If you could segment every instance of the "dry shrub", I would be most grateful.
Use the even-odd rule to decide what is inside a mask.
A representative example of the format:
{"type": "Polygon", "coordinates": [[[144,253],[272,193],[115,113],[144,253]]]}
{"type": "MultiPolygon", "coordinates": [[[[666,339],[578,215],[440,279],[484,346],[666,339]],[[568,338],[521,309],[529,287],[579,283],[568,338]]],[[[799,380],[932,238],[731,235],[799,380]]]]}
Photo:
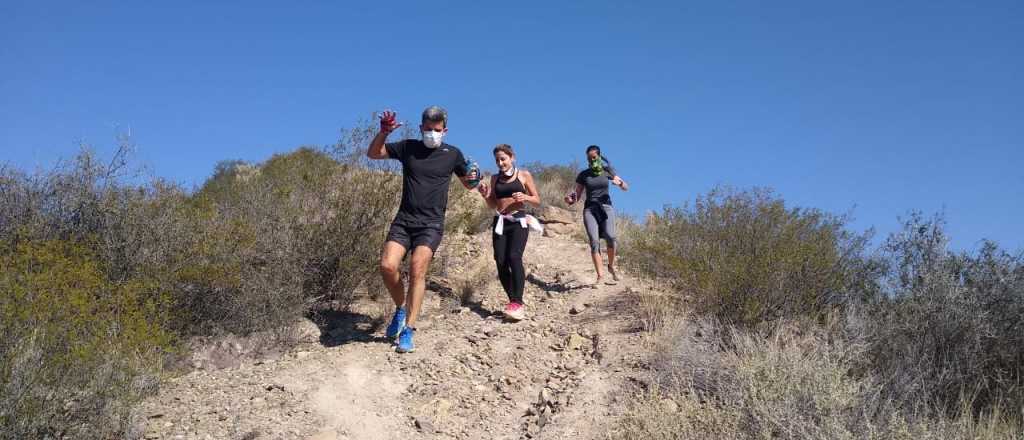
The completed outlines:
{"type": "Polygon", "coordinates": [[[610,438],[619,439],[662,438],[757,439],[1017,439],[1023,432],[1013,419],[997,411],[974,417],[968,410],[957,417],[937,419],[910,412],[904,412],[877,393],[877,377],[859,370],[868,345],[836,337],[836,329],[825,329],[814,323],[777,322],[756,333],[722,325],[711,319],[697,319],[680,328],[670,349],[662,352],[655,365],[659,374],[651,391],[638,395],[610,438]]]}
{"type": "Polygon", "coordinates": [[[617,440],[672,440],[695,439],[739,439],[738,416],[733,412],[723,408],[715,408],[691,398],[681,398],[656,389],[636,396],[627,402],[627,409],[607,438],[617,440]]]}
{"type": "Polygon", "coordinates": [[[684,310],[681,299],[677,296],[652,290],[642,289],[629,291],[630,303],[633,307],[633,313],[637,317],[640,330],[647,332],[657,332],[672,327],[686,319],[681,316],[684,310]]]}
{"type": "Polygon", "coordinates": [[[629,267],[643,274],[673,282],[680,293],[692,295],[698,312],[713,315],[726,322],[751,327],[761,322],[796,316],[821,317],[852,294],[861,295],[873,285],[871,267],[861,256],[868,237],[849,233],[844,228],[846,219],[811,209],[788,208],[782,199],[769,190],[757,189],[746,191],[716,189],[706,196],[698,198],[693,207],[667,208],[660,214],[650,213],[643,228],[626,228],[623,239],[630,244],[621,251],[629,267]]]}
{"type": "MultiPolygon", "coordinates": [[[[90,261],[86,288],[70,282],[53,287],[53,298],[78,297],[101,302],[77,304],[73,307],[101,307],[109,300],[123,314],[134,304],[145,305],[145,316],[137,313],[129,316],[182,337],[230,332],[242,334],[282,328],[298,321],[312,301],[331,299],[345,305],[368,280],[375,280],[380,244],[400,193],[400,177],[386,171],[373,171],[354,164],[341,164],[317,150],[303,149],[274,157],[262,164],[248,165],[236,162],[220,166],[208,183],[193,195],[161,180],[146,182],[128,171],[126,155],[131,146],[126,139],[112,161],[100,161],[89,150],[50,171],[30,174],[7,168],[0,169],[0,254],[13,255],[43,243],[63,243],[76,247],[69,267],[59,258],[38,259],[32,270],[58,274],[83,261],[90,261]]],[[[139,341],[137,347],[113,342],[102,351],[104,363],[67,368],[66,358],[49,356],[49,350],[95,351],[100,349],[72,337],[55,347],[52,335],[110,326],[109,335],[124,330],[127,323],[98,312],[91,315],[97,323],[81,317],[80,326],[23,336],[11,333],[0,370],[4,372],[8,402],[37,402],[3,409],[4,424],[20,423],[18,431],[75,432],[115,419],[123,422],[123,409],[150,388],[139,381],[127,392],[117,383],[139,377],[119,356],[137,356],[140,349],[162,350],[163,341],[139,341]],[[17,393],[35,393],[32,380],[62,394],[89,396],[101,387],[110,391],[69,403],[52,398],[29,400],[17,393]],[[43,376],[55,369],[94,381],[52,380],[42,376],[31,380],[17,379],[34,368],[43,376]]],[[[38,319],[39,309],[18,313],[35,299],[14,302],[8,297],[3,310],[4,328],[35,328],[23,319],[38,319]]],[[[86,311],[72,308],[73,312],[88,318],[86,311]]],[[[99,437],[111,432],[96,428],[99,437]]],[[[5,265],[3,275],[12,276],[5,265]]]]}
{"type": "MultiPolygon", "coordinates": [[[[864,252],[865,237],[843,231],[844,220],[815,211],[785,209],[780,199],[759,191],[744,193],[715,193],[699,200],[695,208],[671,209],[649,216],[642,226],[625,229],[630,267],[670,283],[680,295],[693,295],[697,321],[653,325],[659,361],[654,363],[662,396],[676,400],[681,415],[666,414],[650,396],[639,396],[618,438],[658,437],[661,426],[714,438],[915,438],[1009,439],[1024,436],[1024,348],[1024,256],[1003,251],[986,241],[977,253],[949,252],[941,218],[926,219],[917,213],[871,257],[864,252]]],[[[652,298],[637,298],[640,321],[666,322],[652,298]]]]}
{"type": "Polygon", "coordinates": [[[884,247],[890,266],[888,293],[871,306],[862,330],[871,340],[873,348],[869,351],[872,366],[882,378],[886,397],[899,402],[906,407],[925,406],[955,416],[966,406],[974,415],[1000,407],[1024,409],[1024,257],[1006,253],[990,242],[985,242],[976,254],[947,251],[948,237],[944,234],[942,218],[927,219],[915,213],[904,225],[902,231],[890,237],[884,247]]]}
{"type": "Polygon", "coordinates": [[[338,163],[325,154],[312,149],[304,148],[292,153],[275,156],[251,172],[246,167],[228,174],[217,174],[194,196],[197,209],[205,212],[197,229],[213,233],[197,243],[200,247],[199,267],[195,273],[201,277],[187,284],[196,315],[186,320],[190,323],[210,322],[234,332],[248,332],[287,325],[302,315],[311,300],[332,300],[344,305],[352,301],[355,290],[376,275],[380,244],[396,203],[400,179],[392,173],[338,163]],[[210,303],[210,298],[227,300],[210,303]]]}
{"type": "Polygon", "coordinates": [[[577,212],[581,212],[583,204],[576,204],[572,206],[567,205],[564,200],[565,195],[574,189],[576,185],[575,180],[579,171],[578,163],[574,161],[568,165],[548,164],[540,162],[533,162],[525,164],[521,167],[528,170],[533,176],[541,201],[541,207],[552,206],[577,212]]]}
{"type": "Polygon", "coordinates": [[[709,320],[696,325],[691,334],[704,340],[704,350],[679,344],[663,358],[661,383],[672,389],[688,390],[696,398],[733,411],[740,433],[751,438],[848,438],[860,423],[858,411],[859,393],[868,385],[850,374],[851,361],[860,355],[863,348],[855,344],[832,343],[812,327],[782,321],[756,335],[730,327],[722,327],[709,320]]]}
{"type": "Polygon", "coordinates": [[[494,213],[488,206],[476,189],[467,190],[456,177],[453,177],[449,189],[448,204],[445,222],[445,234],[450,236],[452,234],[461,234],[474,235],[489,230],[494,213]]]}

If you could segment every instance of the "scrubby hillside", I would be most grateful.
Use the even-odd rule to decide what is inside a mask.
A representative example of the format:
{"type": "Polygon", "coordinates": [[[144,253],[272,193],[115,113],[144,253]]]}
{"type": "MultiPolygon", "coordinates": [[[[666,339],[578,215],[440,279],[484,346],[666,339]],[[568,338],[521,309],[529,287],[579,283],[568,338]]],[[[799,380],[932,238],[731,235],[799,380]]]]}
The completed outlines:
{"type": "Polygon", "coordinates": [[[849,232],[845,219],[818,211],[787,206],[781,196],[766,190],[739,191],[721,188],[689,204],[651,215],[643,225],[628,225],[624,260],[637,272],[670,284],[672,294],[642,298],[642,321],[661,335],[662,347],[652,355],[656,397],[675,399],[682,415],[664,413],[657,400],[639,399],[625,422],[627,438],[802,439],[864,438],[1007,439],[1022,437],[1024,343],[1024,258],[985,242],[977,253],[949,252],[941,219],[912,214],[900,232],[889,237],[877,251],[867,249],[867,236],[849,232]],[[686,310],[684,316],[663,310],[686,310]]]}
{"type": "Polygon", "coordinates": [[[561,196],[572,187],[576,166],[530,164],[545,202],[537,211],[547,226],[527,244],[529,320],[512,324],[499,319],[504,296],[495,280],[489,233],[491,215],[477,194],[452,184],[445,240],[433,263],[417,353],[400,357],[380,334],[392,308],[377,274],[380,245],[398,204],[401,179],[392,162],[368,162],[355,146],[366,144],[371,128],[346,131],[338,146],[303,148],[256,163],[225,161],[195,190],[129,173],[128,140],[110,161],[87,152],[51,171],[35,173],[0,167],[0,394],[0,438],[553,438],[850,439],[915,438],[1010,439],[1024,434],[1024,257],[986,242],[975,252],[951,252],[941,219],[912,214],[901,231],[873,250],[869,234],[849,230],[847,217],[790,205],[769,189],[717,189],[690,202],[649,214],[642,222],[623,216],[619,220],[621,265],[630,275],[617,285],[589,286],[593,273],[577,212],[560,204],[561,196]]]}

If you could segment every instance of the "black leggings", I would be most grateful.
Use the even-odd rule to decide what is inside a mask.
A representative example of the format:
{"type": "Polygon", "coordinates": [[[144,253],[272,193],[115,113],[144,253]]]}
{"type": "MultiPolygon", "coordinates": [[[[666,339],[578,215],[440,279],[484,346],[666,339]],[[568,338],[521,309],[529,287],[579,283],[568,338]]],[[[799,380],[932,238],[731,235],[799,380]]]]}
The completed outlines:
{"type": "MultiPolygon", "coordinates": [[[[529,235],[529,228],[523,228],[518,221],[505,220],[502,236],[492,232],[492,238],[495,259],[499,279],[510,301],[523,304],[523,294],[526,276],[523,264],[523,255],[529,235]]],[[[497,223],[497,217],[492,224],[492,231],[497,223]]]]}

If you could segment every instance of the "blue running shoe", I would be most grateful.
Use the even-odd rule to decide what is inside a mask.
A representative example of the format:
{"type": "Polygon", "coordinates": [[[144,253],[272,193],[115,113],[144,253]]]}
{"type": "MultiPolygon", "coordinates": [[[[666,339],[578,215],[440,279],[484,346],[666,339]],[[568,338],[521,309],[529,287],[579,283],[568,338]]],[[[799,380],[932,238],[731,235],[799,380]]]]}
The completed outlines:
{"type": "Polygon", "coordinates": [[[410,327],[405,327],[401,332],[399,336],[399,340],[398,345],[396,351],[400,353],[410,353],[414,351],[413,336],[415,329],[410,327]]]}
{"type": "Polygon", "coordinates": [[[406,317],[406,312],[404,308],[399,307],[395,312],[391,321],[386,330],[385,336],[389,339],[392,339],[398,336],[405,327],[406,317]]]}

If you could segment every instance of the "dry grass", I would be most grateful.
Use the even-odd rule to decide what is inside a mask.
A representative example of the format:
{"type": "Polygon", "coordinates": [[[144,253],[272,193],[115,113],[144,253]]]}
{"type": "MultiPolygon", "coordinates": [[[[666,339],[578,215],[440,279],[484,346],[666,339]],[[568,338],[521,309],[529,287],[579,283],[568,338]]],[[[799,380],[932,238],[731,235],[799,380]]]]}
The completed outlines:
{"type": "Polygon", "coordinates": [[[771,199],[722,200],[711,197],[696,211],[671,211],[650,217],[645,224],[627,232],[633,258],[630,267],[671,284],[673,295],[642,292],[635,297],[637,319],[653,341],[656,388],[637,397],[611,438],[812,439],[1024,439],[1024,401],[1021,383],[1024,365],[1024,255],[1008,253],[987,242],[975,254],[949,252],[941,221],[914,214],[875,256],[861,253],[861,243],[822,213],[778,209],[771,199]],[[680,307],[667,297],[694,295],[692,319],[665,313],[663,308],[680,307]],[[809,271],[788,265],[810,257],[831,259],[832,272],[809,271]],[[757,259],[743,253],[769,255],[757,259]],[[774,294],[763,286],[778,286],[774,294]]]}
{"type": "Polygon", "coordinates": [[[816,325],[803,323],[780,323],[755,333],[721,325],[713,321],[696,319],[671,330],[664,328],[656,332],[660,338],[671,336],[671,344],[660,344],[665,348],[657,359],[657,380],[651,390],[635,396],[627,412],[609,438],[618,439],[872,439],[1017,439],[1024,433],[1015,417],[1008,417],[998,409],[976,416],[967,408],[953,417],[935,417],[901,411],[878,395],[877,377],[858,372],[866,347],[836,338],[816,325]]]}

